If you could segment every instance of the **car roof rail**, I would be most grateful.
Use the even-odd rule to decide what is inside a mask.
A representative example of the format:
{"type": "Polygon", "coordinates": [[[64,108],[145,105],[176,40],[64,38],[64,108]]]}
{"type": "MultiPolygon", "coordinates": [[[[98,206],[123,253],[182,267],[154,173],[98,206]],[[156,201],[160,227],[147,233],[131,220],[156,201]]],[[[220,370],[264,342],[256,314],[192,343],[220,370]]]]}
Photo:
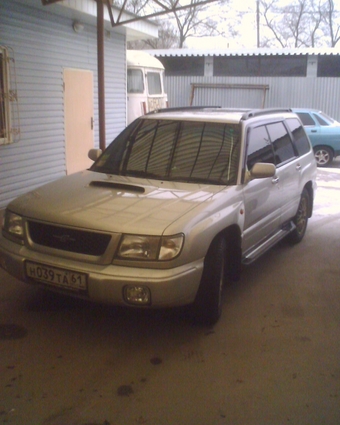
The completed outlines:
{"type": "Polygon", "coordinates": [[[201,110],[210,109],[221,109],[221,106],[211,105],[213,106],[192,106],[176,107],[166,108],[156,109],[147,113],[146,115],[151,115],[156,113],[167,112],[173,112],[201,110]]]}
{"type": "Polygon", "coordinates": [[[292,109],[290,108],[267,108],[263,109],[256,109],[250,110],[244,113],[242,117],[242,120],[247,120],[247,119],[259,116],[277,113],[288,112],[292,112],[292,109]]]}

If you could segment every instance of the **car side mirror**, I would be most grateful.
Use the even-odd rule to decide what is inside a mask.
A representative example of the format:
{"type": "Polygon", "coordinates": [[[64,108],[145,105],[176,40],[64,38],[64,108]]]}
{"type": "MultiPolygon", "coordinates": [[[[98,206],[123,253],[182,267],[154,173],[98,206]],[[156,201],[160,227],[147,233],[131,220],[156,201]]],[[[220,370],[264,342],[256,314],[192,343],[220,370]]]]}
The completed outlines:
{"type": "Polygon", "coordinates": [[[247,173],[246,183],[247,182],[248,182],[255,179],[274,177],[276,173],[276,168],[274,164],[268,163],[255,163],[251,170],[247,173]]]}
{"type": "Polygon", "coordinates": [[[100,149],[90,149],[88,153],[89,160],[90,158],[92,161],[96,161],[102,153],[102,150],[100,149]]]}

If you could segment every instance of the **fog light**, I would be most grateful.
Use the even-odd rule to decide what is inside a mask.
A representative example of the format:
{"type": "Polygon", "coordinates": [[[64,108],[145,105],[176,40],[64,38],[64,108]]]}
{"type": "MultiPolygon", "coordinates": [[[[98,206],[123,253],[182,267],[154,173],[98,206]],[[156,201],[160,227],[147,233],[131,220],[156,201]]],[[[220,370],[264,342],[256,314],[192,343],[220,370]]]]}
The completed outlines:
{"type": "Polygon", "coordinates": [[[136,305],[147,305],[151,303],[151,295],[150,290],[148,287],[144,286],[128,285],[130,286],[125,286],[123,292],[124,300],[128,303],[136,305]]]}

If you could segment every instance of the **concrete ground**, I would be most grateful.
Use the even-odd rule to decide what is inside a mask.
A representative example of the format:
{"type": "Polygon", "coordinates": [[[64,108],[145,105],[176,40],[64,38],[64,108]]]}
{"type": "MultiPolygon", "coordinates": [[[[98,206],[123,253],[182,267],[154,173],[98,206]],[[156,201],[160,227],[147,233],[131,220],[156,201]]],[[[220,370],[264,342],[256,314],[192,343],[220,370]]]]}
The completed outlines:
{"type": "Polygon", "coordinates": [[[64,298],[43,292],[15,280],[0,270],[0,424],[33,425],[274,425],[340,425],[340,283],[339,279],[340,215],[340,162],[336,162],[332,169],[318,171],[318,189],[314,213],[302,243],[293,247],[284,242],[269,252],[253,265],[244,269],[241,281],[228,287],[225,292],[224,309],[221,320],[212,328],[194,326],[182,311],[140,312],[101,306],[64,298]]]}

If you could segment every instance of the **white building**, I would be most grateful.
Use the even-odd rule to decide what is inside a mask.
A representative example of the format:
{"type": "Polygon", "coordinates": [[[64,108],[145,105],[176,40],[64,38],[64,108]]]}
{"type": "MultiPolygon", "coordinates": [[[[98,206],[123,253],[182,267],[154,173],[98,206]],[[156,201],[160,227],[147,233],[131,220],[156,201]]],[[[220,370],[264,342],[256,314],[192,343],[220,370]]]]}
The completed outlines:
{"type": "MultiPolygon", "coordinates": [[[[0,82],[3,95],[0,99],[0,209],[13,198],[42,184],[88,166],[87,151],[90,146],[98,147],[98,111],[96,2],[92,0],[69,0],[43,6],[41,0],[0,0],[0,82]]],[[[149,21],[142,20],[112,29],[109,14],[105,7],[105,34],[104,38],[105,72],[106,140],[108,144],[126,125],[127,104],[126,95],[126,43],[130,40],[157,37],[158,31],[157,26],[149,21]]]]}

